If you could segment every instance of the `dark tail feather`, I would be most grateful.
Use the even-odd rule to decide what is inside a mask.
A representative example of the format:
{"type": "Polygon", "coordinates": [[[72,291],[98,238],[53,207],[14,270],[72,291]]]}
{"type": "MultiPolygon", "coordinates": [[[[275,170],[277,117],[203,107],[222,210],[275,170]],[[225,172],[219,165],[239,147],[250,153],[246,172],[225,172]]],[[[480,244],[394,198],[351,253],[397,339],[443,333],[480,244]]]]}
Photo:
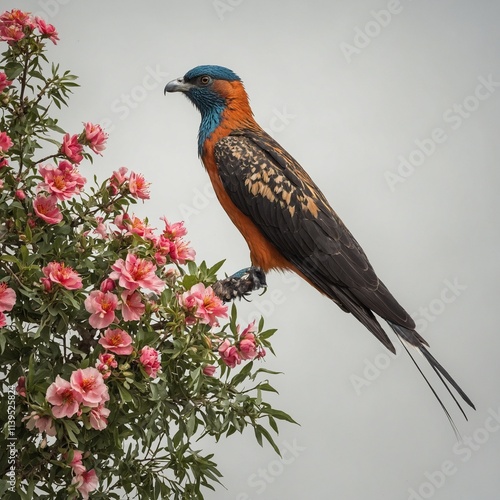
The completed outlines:
{"type": "Polygon", "coordinates": [[[417,348],[428,362],[441,381],[464,416],[467,421],[468,419],[462,407],[448,385],[448,383],[452,386],[466,403],[475,410],[475,407],[470,399],[445,369],[431,354],[426,348],[427,342],[416,332],[395,324],[388,321],[389,325],[391,326],[415,365],[438,401],[445,413],[456,434],[459,432],[448,411],[432,386],[405,345],[404,341],[417,348]]]}

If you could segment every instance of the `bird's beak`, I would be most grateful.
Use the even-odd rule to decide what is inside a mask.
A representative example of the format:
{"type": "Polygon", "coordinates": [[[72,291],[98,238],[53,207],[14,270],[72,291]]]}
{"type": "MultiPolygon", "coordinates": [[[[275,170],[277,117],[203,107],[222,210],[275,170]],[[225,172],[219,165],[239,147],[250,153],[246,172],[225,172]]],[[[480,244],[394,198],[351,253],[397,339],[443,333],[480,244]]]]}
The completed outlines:
{"type": "Polygon", "coordinates": [[[187,92],[192,86],[192,84],[185,82],[183,78],[181,77],[171,81],[165,86],[164,93],[165,94],[168,92],[187,92]]]}

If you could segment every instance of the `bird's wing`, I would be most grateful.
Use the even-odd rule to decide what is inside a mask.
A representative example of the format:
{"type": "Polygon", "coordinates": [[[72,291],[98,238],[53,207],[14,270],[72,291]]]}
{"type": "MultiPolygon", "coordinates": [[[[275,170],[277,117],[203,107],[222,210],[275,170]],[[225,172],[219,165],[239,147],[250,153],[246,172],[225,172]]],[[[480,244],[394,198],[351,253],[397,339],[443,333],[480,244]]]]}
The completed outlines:
{"type": "MultiPolygon", "coordinates": [[[[394,323],[413,329],[415,323],[378,278],[361,247],[331,207],[322,193],[302,167],[268,135],[263,131],[241,130],[221,139],[215,144],[214,153],[221,180],[229,196],[238,209],[250,218],[263,234],[280,252],[285,258],[299,269],[307,279],[344,309],[352,313],[372,331],[374,318],[370,311],[394,323]]],[[[393,351],[392,345],[380,326],[380,331],[374,334],[393,351]]]]}

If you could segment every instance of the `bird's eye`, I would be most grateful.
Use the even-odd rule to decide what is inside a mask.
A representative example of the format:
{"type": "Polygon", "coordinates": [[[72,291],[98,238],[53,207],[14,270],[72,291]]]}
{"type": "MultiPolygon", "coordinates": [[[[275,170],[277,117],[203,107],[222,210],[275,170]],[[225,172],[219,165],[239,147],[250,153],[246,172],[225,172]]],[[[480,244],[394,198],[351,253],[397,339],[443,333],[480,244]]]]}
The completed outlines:
{"type": "Polygon", "coordinates": [[[212,81],[211,77],[207,75],[204,75],[199,78],[199,84],[203,86],[205,86],[209,85],[212,81]]]}

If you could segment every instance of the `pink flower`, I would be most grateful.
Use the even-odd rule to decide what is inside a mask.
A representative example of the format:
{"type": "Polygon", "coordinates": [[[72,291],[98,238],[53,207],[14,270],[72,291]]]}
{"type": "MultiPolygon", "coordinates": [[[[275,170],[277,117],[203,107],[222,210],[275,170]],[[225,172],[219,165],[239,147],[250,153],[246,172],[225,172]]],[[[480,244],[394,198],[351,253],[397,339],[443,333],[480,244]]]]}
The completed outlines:
{"type": "Polygon", "coordinates": [[[0,312],[8,311],[12,310],[13,307],[16,301],[16,295],[14,290],[8,287],[7,283],[3,282],[0,282],[0,312]]]}
{"type": "Polygon", "coordinates": [[[163,281],[155,275],[156,267],[152,262],[136,256],[135,254],[129,253],[125,260],[119,259],[111,266],[113,271],[110,275],[110,279],[118,280],[120,286],[128,290],[133,291],[140,287],[148,289],[154,292],[161,292],[165,285],[163,281]]]}
{"type": "Polygon", "coordinates": [[[79,475],[86,471],[85,467],[82,462],[83,454],[81,451],[77,450],[73,450],[73,458],[69,464],[71,467],[75,475],[79,475]]]}
{"type": "Polygon", "coordinates": [[[118,364],[115,358],[115,355],[110,353],[101,353],[97,362],[96,363],[96,367],[102,375],[104,379],[108,379],[111,374],[111,368],[117,368],[118,364]]]}
{"type": "Polygon", "coordinates": [[[42,269],[45,276],[48,279],[53,283],[57,283],[69,290],[76,290],[82,288],[82,279],[72,268],[67,266],[63,263],[51,262],[47,266],[42,269]]]}
{"type": "Polygon", "coordinates": [[[170,255],[172,261],[177,263],[184,264],[188,261],[192,261],[195,259],[196,253],[194,249],[189,246],[189,242],[185,242],[185,241],[181,239],[177,239],[171,242],[170,255]]]}
{"type": "Polygon", "coordinates": [[[55,224],[60,223],[63,217],[57,205],[57,198],[54,196],[50,196],[38,195],[35,199],[33,203],[33,207],[37,215],[46,222],[50,224],[55,224]]]}
{"type": "Polygon", "coordinates": [[[30,15],[18,9],[13,9],[13,10],[5,12],[0,16],[0,40],[8,41],[9,45],[25,37],[25,33],[24,28],[31,30],[33,29],[34,25],[33,21],[30,15]]]}
{"type": "Polygon", "coordinates": [[[24,191],[21,189],[19,189],[15,191],[15,197],[20,200],[22,201],[26,199],[26,195],[24,191]]]}
{"type": "Polygon", "coordinates": [[[12,139],[4,132],[0,132],[0,152],[5,152],[12,147],[13,143],[12,139]]]}
{"type": "Polygon", "coordinates": [[[121,302],[122,300],[121,308],[123,319],[126,321],[135,321],[139,320],[144,313],[145,309],[145,305],[142,303],[140,294],[138,292],[124,291],[121,295],[121,302]]]}
{"type": "Polygon", "coordinates": [[[150,199],[149,189],[150,183],[147,182],[142,174],[138,174],[132,171],[129,177],[129,185],[128,185],[130,193],[135,197],[141,199],[150,199]]]}
{"type": "Polygon", "coordinates": [[[65,155],[68,159],[74,163],[79,164],[83,158],[82,154],[83,147],[78,141],[78,137],[76,134],[72,136],[68,133],[64,135],[62,144],[60,150],[61,153],[65,155]]]}
{"type": "Polygon", "coordinates": [[[23,418],[23,421],[28,419],[26,426],[29,430],[33,430],[36,427],[40,433],[45,432],[49,436],[56,436],[56,431],[53,419],[48,416],[44,416],[40,415],[33,411],[29,416],[23,418]]]}
{"type": "Polygon", "coordinates": [[[75,476],[71,483],[76,485],[76,489],[78,490],[84,500],[88,500],[90,493],[97,489],[99,482],[95,470],[91,469],[75,476]]]}
{"type": "Polygon", "coordinates": [[[16,388],[16,392],[22,397],[26,397],[26,391],[25,378],[24,376],[20,376],[18,379],[17,385],[16,388]]]}
{"type": "Polygon", "coordinates": [[[54,26],[45,22],[44,20],[38,17],[35,17],[35,23],[42,36],[48,38],[56,45],[59,39],[58,34],[54,26]]]}
{"type": "Polygon", "coordinates": [[[6,26],[0,24],[0,40],[7,41],[10,45],[17,41],[21,40],[25,36],[22,28],[16,25],[12,25],[6,26]]]}
{"type": "Polygon", "coordinates": [[[0,93],[4,91],[5,89],[6,88],[12,84],[12,81],[8,80],[6,75],[4,72],[0,72],[0,93]]]}
{"type": "Polygon", "coordinates": [[[254,359],[257,355],[258,348],[256,342],[254,333],[255,329],[255,321],[254,321],[248,325],[242,333],[240,337],[239,344],[239,348],[240,354],[242,359],[249,360],[254,359]]]}
{"type": "Polygon", "coordinates": [[[115,318],[115,311],[118,306],[118,299],[112,292],[103,292],[95,290],[91,292],[84,302],[86,310],[91,314],[89,321],[90,325],[95,328],[105,328],[113,322],[115,318]]]}
{"type": "Polygon", "coordinates": [[[52,412],[55,418],[72,417],[79,409],[79,397],[75,392],[71,384],[67,381],[63,379],[58,375],[55,381],[48,388],[46,392],[46,400],[53,405],[52,412]]]}
{"type": "Polygon", "coordinates": [[[100,287],[100,291],[103,292],[109,292],[113,291],[116,287],[115,283],[112,279],[108,278],[107,278],[101,283],[100,287]]]}
{"type": "Polygon", "coordinates": [[[161,219],[165,224],[165,228],[163,234],[166,237],[172,240],[183,237],[187,234],[187,230],[184,226],[184,222],[183,221],[170,224],[167,219],[164,215],[161,219]]]}
{"type": "Polygon", "coordinates": [[[115,216],[114,222],[117,227],[122,231],[127,231],[126,235],[136,234],[146,239],[150,239],[153,237],[153,233],[151,227],[146,224],[146,222],[139,218],[134,215],[130,216],[127,212],[122,215],[115,216]]]}
{"type": "Polygon", "coordinates": [[[128,355],[133,352],[132,339],[130,335],[123,330],[119,329],[113,329],[109,328],[105,332],[104,336],[100,338],[99,343],[106,349],[118,355],[128,355]]]}
{"type": "Polygon", "coordinates": [[[215,372],[217,367],[213,365],[205,365],[207,366],[203,367],[202,371],[204,374],[204,375],[212,377],[213,376],[215,372]]]}
{"type": "Polygon", "coordinates": [[[56,196],[59,200],[70,200],[74,195],[79,194],[86,182],[86,180],[71,163],[63,159],[56,168],[50,165],[46,166],[40,166],[39,171],[44,178],[44,182],[39,184],[39,189],[44,189],[52,195],[56,196]]]}
{"type": "Polygon", "coordinates": [[[98,222],[95,232],[100,235],[103,239],[107,239],[108,237],[108,233],[106,227],[103,222],[103,218],[101,217],[97,217],[94,219],[98,222]]]}
{"type": "Polygon", "coordinates": [[[84,124],[84,128],[85,138],[89,146],[95,153],[100,154],[105,148],[105,144],[107,140],[108,136],[102,129],[100,125],[96,125],[89,122],[84,124]]]}
{"type": "Polygon", "coordinates": [[[113,195],[117,194],[121,188],[128,179],[127,173],[128,169],[125,167],[120,167],[118,171],[114,171],[112,175],[109,180],[109,189],[113,195]]]}
{"type": "Polygon", "coordinates": [[[226,339],[218,346],[218,351],[224,363],[231,368],[235,368],[235,366],[241,364],[241,358],[240,354],[235,346],[230,344],[230,342],[226,339]]]}
{"type": "Polygon", "coordinates": [[[160,353],[152,347],[146,346],[141,349],[140,354],[139,361],[143,368],[146,373],[152,378],[156,378],[158,369],[159,371],[161,366],[159,359],[160,353]]]}
{"type": "Polygon", "coordinates": [[[88,367],[89,368],[75,370],[71,375],[70,380],[71,386],[76,396],[80,401],[83,404],[90,407],[96,407],[109,399],[108,390],[103,378],[100,372],[96,368],[88,367]]]}
{"type": "MultiPolygon", "coordinates": [[[[223,304],[220,298],[216,296],[211,287],[207,287],[202,283],[198,283],[188,291],[182,294],[179,298],[179,304],[183,307],[202,323],[208,324],[211,326],[218,326],[217,318],[223,318],[227,317],[227,306],[223,304]]],[[[190,322],[188,318],[188,323],[190,322]]]]}
{"type": "Polygon", "coordinates": [[[2,312],[0,312],[0,327],[3,327],[7,325],[7,319],[4,313],[2,312]]]}
{"type": "Polygon", "coordinates": [[[107,418],[110,414],[110,410],[106,408],[102,404],[97,407],[92,409],[89,414],[90,425],[96,430],[104,430],[107,426],[107,418]]]}

